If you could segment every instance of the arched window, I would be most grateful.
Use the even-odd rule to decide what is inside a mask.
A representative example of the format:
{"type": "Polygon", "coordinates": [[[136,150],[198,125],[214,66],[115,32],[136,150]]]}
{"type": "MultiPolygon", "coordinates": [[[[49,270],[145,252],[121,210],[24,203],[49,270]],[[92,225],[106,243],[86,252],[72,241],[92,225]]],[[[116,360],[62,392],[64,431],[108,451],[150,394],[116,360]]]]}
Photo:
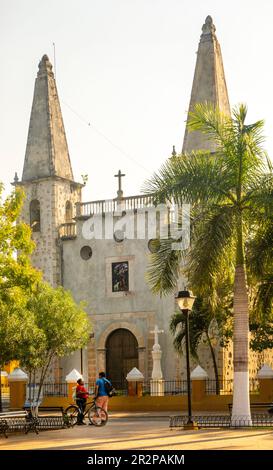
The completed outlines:
{"type": "Polygon", "coordinates": [[[40,203],[37,199],[30,201],[30,226],[33,232],[39,232],[40,230],[40,203]]]}
{"type": "Polygon", "coordinates": [[[73,213],[72,209],[72,205],[70,201],[68,201],[66,202],[65,211],[65,222],[67,223],[72,222],[73,213]]]}

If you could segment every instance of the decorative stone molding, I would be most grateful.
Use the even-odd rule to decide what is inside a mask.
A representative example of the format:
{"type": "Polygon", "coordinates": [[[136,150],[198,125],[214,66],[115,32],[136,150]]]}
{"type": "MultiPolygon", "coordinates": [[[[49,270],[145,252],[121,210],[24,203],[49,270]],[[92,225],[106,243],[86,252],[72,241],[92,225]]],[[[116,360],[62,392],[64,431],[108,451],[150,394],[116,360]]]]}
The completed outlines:
{"type": "Polygon", "coordinates": [[[99,350],[105,349],[106,342],[108,337],[111,333],[117,329],[126,329],[130,331],[136,338],[138,343],[138,348],[145,348],[145,344],[144,337],[142,333],[137,326],[132,323],[121,321],[119,322],[114,322],[109,325],[103,332],[100,336],[98,340],[97,347],[97,349],[101,349],[99,350]]]}

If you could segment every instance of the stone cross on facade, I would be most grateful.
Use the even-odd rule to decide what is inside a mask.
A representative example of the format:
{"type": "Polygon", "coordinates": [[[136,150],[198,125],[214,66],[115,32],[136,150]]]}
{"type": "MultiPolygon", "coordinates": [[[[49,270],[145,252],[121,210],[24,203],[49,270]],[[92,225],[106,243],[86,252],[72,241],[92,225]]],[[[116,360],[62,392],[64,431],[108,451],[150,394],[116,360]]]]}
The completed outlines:
{"type": "Polygon", "coordinates": [[[158,340],[158,334],[163,333],[164,333],[164,330],[160,330],[158,327],[158,325],[155,325],[154,331],[149,332],[154,334],[154,343],[153,350],[160,349],[160,346],[158,340]]]}
{"type": "Polygon", "coordinates": [[[124,175],[125,177],[125,174],[123,174],[122,175],[121,170],[119,170],[118,174],[113,176],[118,177],[118,189],[117,194],[118,198],[122,198],[123,197],[122,184],[121,185],[122,181],[121,179],[124,175]]]}

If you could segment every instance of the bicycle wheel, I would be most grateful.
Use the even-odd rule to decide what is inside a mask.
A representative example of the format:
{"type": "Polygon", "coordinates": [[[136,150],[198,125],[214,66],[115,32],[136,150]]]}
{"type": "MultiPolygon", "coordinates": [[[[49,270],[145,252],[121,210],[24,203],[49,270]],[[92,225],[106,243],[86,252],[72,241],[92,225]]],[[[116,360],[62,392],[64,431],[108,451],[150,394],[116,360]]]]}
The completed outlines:
{"type": "Polygon", "coordinates": [[[77,422],[78,415],[79,411],[78,407],[75,405],[70,405],[69,407],[65,409],[65,413],[68,417],[70,421],[71,426],[74,426],[77,422]]]}
{"type": "Polygon", "coordinates": [[[104,426],[107,424],[108,418],[108,414],[105,410],[100,407],[91,407],[88,412],[88,418],[91,424],[95,425],[96,426],[104,426]]]}

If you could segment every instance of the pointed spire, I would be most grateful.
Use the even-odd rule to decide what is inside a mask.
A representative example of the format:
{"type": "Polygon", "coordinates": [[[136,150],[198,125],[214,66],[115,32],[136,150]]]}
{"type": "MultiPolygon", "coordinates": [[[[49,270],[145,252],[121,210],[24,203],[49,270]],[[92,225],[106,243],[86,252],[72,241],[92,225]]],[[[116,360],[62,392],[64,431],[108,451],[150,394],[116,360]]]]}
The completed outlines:
{"type": "MultiPolygon", "coordinates": [[[[201,103],[206,101],[211,103],[225,114],[230,115],[230,108],[222,59],[221,49],[215,33],[216,29],[211,16],[208,15],[203,26],[198,50],[192,89],[189,110],[190,112],[197,103],[201,103]]],[[[205,149],[211,151],[215,150],[213,143],[208,141],[204,135],[199,132],[189,132],[186,128],[185,132],[182,152],[190,152],[194,150],[205,149]]]]}
{"type": "Polygon", "coordinates": [[[52,66],[47,55],[44,55],[40,62],[36,80],[28,134],[22,181],[26,181],[34,179],[52,176],[57,176],[73,180],[73,174],[68,149],[60,105],[55,81],[52,66]]]}

